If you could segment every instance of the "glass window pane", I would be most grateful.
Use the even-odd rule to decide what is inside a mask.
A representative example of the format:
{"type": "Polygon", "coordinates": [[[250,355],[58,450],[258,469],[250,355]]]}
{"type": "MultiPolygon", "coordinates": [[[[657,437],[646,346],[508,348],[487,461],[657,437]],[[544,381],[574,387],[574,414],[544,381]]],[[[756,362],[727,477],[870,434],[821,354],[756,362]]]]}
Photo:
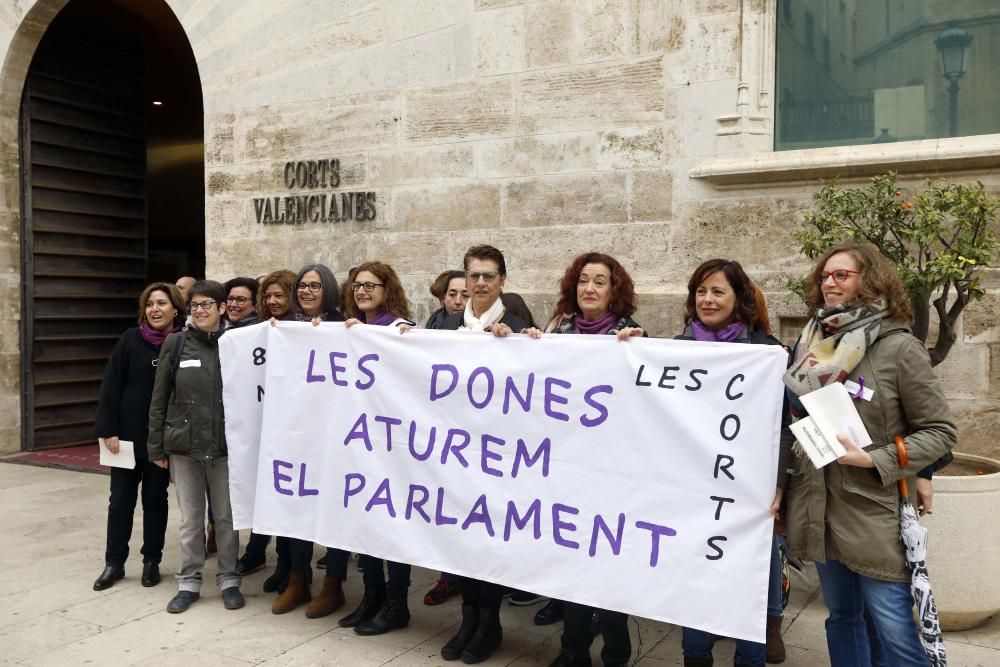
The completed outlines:
{"type": "Polygon", "coordinates": [[[782,150],[1000,133],[1000,86],[996,85],[996,67],[1000,62],[1000,3],[995,0],[778,0],[776,47],[777,108],[775,122],[775,150],[782,150]]]}

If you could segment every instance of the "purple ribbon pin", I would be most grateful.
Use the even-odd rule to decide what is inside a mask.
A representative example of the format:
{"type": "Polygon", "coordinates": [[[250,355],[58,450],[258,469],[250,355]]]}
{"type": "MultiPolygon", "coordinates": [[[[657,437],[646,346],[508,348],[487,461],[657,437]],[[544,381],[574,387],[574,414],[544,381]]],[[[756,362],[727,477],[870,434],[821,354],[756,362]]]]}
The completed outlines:
{"type": "Polygon", "coordinates": [[[855,399],[860,400],[864,397],[864,389],[865,379],[863,375],[858,375],[858,381],[859,389],[851,396],[855,399]]]}

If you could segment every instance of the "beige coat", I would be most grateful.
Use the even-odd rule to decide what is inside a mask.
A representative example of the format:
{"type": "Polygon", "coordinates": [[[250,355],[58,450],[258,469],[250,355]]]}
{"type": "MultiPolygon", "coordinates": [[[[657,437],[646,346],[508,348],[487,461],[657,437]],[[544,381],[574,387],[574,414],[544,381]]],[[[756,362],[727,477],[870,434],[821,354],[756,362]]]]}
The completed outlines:
{"type": "Polygon", "coordinates": [[[899,538],[899,496],[896,482],[903,477],[910,477],[948,452],[956,441],[956,428],[924,346],[900,322],[883,321],[878,337],[849,377],[856,382],[863,375],[865,386],[874,390],[871,401],[854,401],[874,443],[866,449],[874,459],[875,469],[843,465],[834,462],[817,471],[805,455],[792,451],[794,439],[787,427],[783,433],[779,485],[786,487],[788,540],[791,552],[801,558],[817,561],[836,559],[856,573],[882,580],[905,582],[911,580],[899,538]],[[901,470],[893,438],[904,434],[909,460],[908,466],[901,470]]]}

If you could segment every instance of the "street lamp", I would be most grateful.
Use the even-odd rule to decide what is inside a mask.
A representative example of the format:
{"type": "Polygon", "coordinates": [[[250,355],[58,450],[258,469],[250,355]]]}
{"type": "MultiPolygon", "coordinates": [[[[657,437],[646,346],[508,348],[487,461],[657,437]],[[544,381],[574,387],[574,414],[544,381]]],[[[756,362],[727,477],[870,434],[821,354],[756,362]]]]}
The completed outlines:
{"type": "Polygon", "coordinates": [[[940,53],[943,72],[943,76],[949,81],[949,137],[957,136],[958,95],[959,89],[958,81],[965,75],[965,52],[973,40],[973,36],[959,27],[957,21],[953,20],[948,23],[947,28],[936,38],[934,43],[940,53]]]}

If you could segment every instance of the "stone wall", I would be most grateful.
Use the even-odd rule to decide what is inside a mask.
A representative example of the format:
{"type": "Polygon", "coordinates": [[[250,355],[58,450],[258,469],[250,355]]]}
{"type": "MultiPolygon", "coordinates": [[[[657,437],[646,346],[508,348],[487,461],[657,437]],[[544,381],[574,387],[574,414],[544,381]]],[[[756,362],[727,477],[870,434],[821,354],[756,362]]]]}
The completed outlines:
{"type": "MultiPolygon", "coordinates": [[[[168,0],[189,37],[199,65],[205,100],[206,228],[208,275],[219,279],[324,261],[342,278],[349,267],[371,258],[389,262],[400,272],[421,319],[433,305],[426,288],[440,270],[459,267],[466,247],[486,241],[501,248],[508,258],[508,290],[523,293],[540,321],[550,314],[560,273],[575,254],[596,248],[620,258],[637,282],[641,306],[636,318],[657,336],[679,333],[687,275],[702,260],[716,256],[738,258],[767,291],[775,326],[788,336],[802,308],[783,288],[788,276],[806,269],[787,233],[806,207],[817,182],[808,174],[723,185],[691,176],[707,159],[769,152],[775,0],[347,0],[249,1],[168,0]],[[252,198],[289,194],[281,179],[286,160],[339,158],[343,190],[376,191],[376,220],[288,225],[257,224],[252,198]]],[[[1000,337],[996,292],[968,312],[963,338],[940,372],[966,424],[1000,423],[1000,337]]],[[[17,395],[16,356],[19,263],[17,241],[1,241],[0,287],[6,297],[0,310],[2,449],[16,448],[17,395]]],[[[4,230],[17,230],[16,133],[16,80],[24,54],[5,52],[0,223],[4,230]]],[[[0,50],[19,29],[26,15],[43,17],[59,2],[0,0],[0,50]]],[[[960,174],[1000,186],[988,170],[960,174]]]]}

